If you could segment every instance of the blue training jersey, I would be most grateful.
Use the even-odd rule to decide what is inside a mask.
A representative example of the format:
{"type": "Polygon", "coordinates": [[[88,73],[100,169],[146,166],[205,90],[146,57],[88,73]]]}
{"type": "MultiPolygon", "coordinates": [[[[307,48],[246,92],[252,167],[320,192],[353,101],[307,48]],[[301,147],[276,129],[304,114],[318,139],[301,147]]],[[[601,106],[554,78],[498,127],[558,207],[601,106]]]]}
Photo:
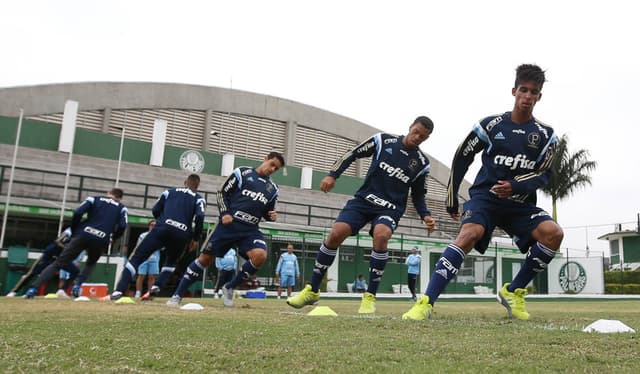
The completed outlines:
{"type": "Polygon", "coordinates": [[[229,214],[233,217],[233,221],[241,223],[253,227],[257,227],[262,217],[270,222],[268,211],[274,211],[278,195],[278,187],[270,178],[259,175],[254,168],[244,167],[237,167],[224,183],[217,196],[218,200],[218,206],[220,213],[220,220],[224,215],[229,214]]]}
{"type": "Polygon", "coordinates": [[[276,269],[276,274],[288,276],[299,276],[300,273],[296,254],[286,252],[281,254],[276,269]]]}
{"type": "Polygon", "coordinates": [[[382,133],[377,133],[350,151],[344,154],[333,166],[328,175],[337,179],[357,158],[372,157],[371,164],[363,184],[354,196],[361,198],[374,205],[399,211],[402,215],[405,211],[409,190],[411,190],[412,202],[421,218],[431,215],[425,204],[426,184],[426,179],[430,171],[429,159],[419,148],[413,149],[406,149],[402,143],[404,136],[398,136],[382,133]]]}
{"type": "Polygon", "coordinates": [[[421,255],[412,253],[406,258],[405,263],[408,267],[407,272],[410,274],[419,274],[420,270],[421,255]]]}
{"type": "Polygon", "coordinates": [[[77,208],[74,211],[71,224],[71,231],[73,236],[80,235],[102,241],[107,244],[111,238],[114,240],[120,237],[126,228],[128,216],[127,208],[120,202],[108,196],[96,196],[89,197],[77,208]],[[83,222],[82,218],[86,213],[87,217],[83,222]]]}
{"type": "Polygon", "coordinates": [[[511,112],[506,112],[502,114],[486,117],[474,125],[472,131],[458,148],[453,159],[448,186],[448,192],[446,206],[448,212],[458,212],[458,195],[459,187],[470,165],[473,161],[475,154],[482,151],[482,165],[469,192],[471,196],[480,193],[493,193],[489,190],[500,180],[505,180],[511,183],[513,194],[510,199],[517,202],[536,205],[536,190],[546,186],[552,173],[552,164],[556,151],[557,137],[551,127],[535,119],[523,124],[516,124],[511,119],[511,112]]]}
{"type": "Polygon", "coordinates": [[[236,251],[232,248],[227,251],[224,257],[216,257],[215,264],[216,262],[216,268],[220,270],[232,271],[237,269],[237,260],[236,251]]]}
{"type": "Polygon", "coordinates": [[[197,193],[188,188],[184,187],[182,188],[172,188],[163,192],[152,209],[152,213],[156,220],[156,228],[160,228],[170,226],[178,229],[188,235],[192,236],[193,240],[198,240],[202,232],[205,213],[206,201],[197,193]],[[192,221],[195,223],[192,229],[192,221]]]}

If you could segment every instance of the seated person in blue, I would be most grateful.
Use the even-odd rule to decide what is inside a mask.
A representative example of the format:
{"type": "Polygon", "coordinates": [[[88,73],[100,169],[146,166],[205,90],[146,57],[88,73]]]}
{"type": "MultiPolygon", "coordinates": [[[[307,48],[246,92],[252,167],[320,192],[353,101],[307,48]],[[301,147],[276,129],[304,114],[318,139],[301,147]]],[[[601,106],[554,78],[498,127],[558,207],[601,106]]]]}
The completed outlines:
{"type": "Polygon", "coordinates": [[[352,287],[352,291],[355,292],[360,293],[364,293],[367,289],[367,284],[364,278],[363,274],[359,274],[357,278],[354,282],[352,287]]]}

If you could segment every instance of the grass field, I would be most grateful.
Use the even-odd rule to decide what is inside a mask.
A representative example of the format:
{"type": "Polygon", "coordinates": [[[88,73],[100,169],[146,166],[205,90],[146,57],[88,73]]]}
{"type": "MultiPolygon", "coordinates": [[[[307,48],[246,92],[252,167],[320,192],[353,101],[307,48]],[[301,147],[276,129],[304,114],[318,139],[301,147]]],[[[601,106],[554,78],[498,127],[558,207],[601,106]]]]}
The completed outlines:
{"type": "Polygon", "coordinates": [[[638,334],[602,334],[581,332],[583,328],[598,319],[618,319],[638,331],[640,327],[640,301],[530,301],[527,307],[533,318],[528,322],[508,320],[503,306],[491,301],[466,302],[443,300],[437,304],[435,318],[422,322],[401,320],[400,315],[412,305],[407,301],[378,301],[378,313],[372,317],[357,316],[358,300],[322,300],[322,305],[330,306],[339,317],[312,317],[305,314],[311,307],[298,311],[287,306],[283,300],[238,299],[234,308],[223,308],[219,299],[191,299],[206,307],[201,311],[187,311],[165,307],[163,298],[148,303],[114,305],[109,303],[38,299],[30,300],[1,298],[0,303],[0,371],[5,372],[190,372],[205,373],[220,372],[415,373],[440,372],[640,372],[640,340],[638,334]]]}

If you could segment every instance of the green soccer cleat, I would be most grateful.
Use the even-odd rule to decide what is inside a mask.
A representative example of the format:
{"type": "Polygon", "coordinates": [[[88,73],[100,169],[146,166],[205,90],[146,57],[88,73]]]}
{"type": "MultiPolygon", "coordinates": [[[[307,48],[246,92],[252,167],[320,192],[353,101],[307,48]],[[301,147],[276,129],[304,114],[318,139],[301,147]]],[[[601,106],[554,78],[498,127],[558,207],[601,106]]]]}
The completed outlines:
{"type": "Polygon", "coordinates": [[[411,308],[411,309],[402,315],[402,319],[405,320],[411,319],[412,320],[424,320],[428,317],[430,318],[433,311],[433,306],[429,302],[429,296],[424,295],[419,298],[411,308]]]}
{"type": "Polygon", "coordinates": [[[375,295],[371,293],[367,292],[366,291],[363,295],[360,307],[358,311],[359,314],[371,314],[375,313],[376,309],[375,305],[376,299],[375,295]]]}
{"type": "Polygon", "coordinates": [[[510,292],[506,289],[511,283],[505,283],[498,293],[498,300],[507,310],[508,314],[510,318],[516,318],[522,320],[528,320],[530,316],[525,307],[525,297],[527,294],[527,290],[520,288],[515,289],[514,292],[510,292]]]}
{"type": "Polygon", "coordinates": [[[307,284],[297,295],[287,298],[287,304],[295,308],[299,309],[307,305],[312,305],[316,304],[319,300],[320,296],[319,292],[312,292],[311,285],[307,284]]]}

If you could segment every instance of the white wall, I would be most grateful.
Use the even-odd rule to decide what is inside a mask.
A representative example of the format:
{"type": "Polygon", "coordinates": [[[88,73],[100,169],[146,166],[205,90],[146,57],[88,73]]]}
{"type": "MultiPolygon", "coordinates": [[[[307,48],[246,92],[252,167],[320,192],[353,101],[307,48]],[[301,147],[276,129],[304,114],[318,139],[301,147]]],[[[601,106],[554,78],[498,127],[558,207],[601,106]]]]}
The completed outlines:
{"type": "Polygon", "coordinates": [[[580,258],[572,257],[568,260],[565,258],[555,260],[550,263],[547,271],[548,275],[549,294],[559,294],[566,293],[566,289],[574,290],[577,294],[604,294],[604,282],[603,261],[603,257],[586,257],[580,258]]]}

